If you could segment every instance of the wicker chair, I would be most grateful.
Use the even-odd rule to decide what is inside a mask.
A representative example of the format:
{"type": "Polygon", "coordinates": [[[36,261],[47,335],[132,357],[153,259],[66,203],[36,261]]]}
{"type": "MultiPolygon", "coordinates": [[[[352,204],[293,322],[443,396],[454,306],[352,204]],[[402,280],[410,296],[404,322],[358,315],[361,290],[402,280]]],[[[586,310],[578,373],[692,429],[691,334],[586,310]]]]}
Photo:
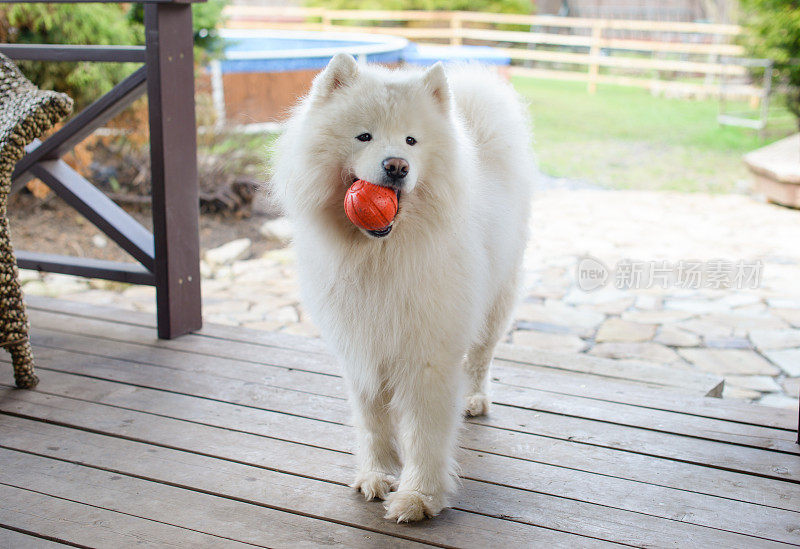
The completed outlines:
{"type": "Polygon", "coordinates": [[[24,147],[48,130],[72,110],[72,101],[67,95],[48,91],[41,91],[28,81],[8,58],[0,54],[0,347],[4,347],[11,354],[16,385],[21,388],[34,388],[39,381],[33,370],[33,358],[28,337],[28,322],[18,278],[18,272],[10,238],[7,214],[7,201],[11,186],[11,178],[15,164],[24,156],[24,147]]]}

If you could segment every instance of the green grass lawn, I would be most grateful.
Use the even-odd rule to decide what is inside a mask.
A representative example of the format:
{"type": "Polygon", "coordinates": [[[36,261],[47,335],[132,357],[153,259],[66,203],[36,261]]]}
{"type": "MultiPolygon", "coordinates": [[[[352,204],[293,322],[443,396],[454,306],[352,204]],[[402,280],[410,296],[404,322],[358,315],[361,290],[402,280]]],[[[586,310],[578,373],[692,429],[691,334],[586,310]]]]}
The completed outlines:
{"type": "Polygon", "coordinates": [[[616,86],[600,86],[596,94],[588,94],[585,83],[521,78],[513,78],[514,87],[529,101],[533,120],[537,153],[542,171],[555,176],[582,179],[605,187],[662,190],[728,192],[749,178],[742,162],[743,154],[791,133],[796,126],[784,108],[778,105],[772,107],[766,140],[760,139],[754,130],[719,125],[716,119],[719,107],[718,100],[671,99],[653,96],[647,90],[616,86]]]}

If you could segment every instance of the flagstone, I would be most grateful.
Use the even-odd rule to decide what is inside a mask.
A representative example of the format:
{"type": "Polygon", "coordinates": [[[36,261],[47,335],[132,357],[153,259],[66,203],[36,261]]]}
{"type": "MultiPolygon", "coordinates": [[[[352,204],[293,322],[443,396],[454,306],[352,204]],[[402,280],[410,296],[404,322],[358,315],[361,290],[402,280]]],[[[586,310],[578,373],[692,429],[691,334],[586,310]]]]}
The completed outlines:
{"type": "Polygon", "coordinates": [[[672,350],[666,346],[650,342],[606,342],[595,345],[589,352],[590,354],[607,358],[622,359],[637,359],[662,364],[668,364],[679,361],[680,357],[672,350]]]}
{"type": "Polygon", "coordinates": [[[691,318],[693,314],[685,311],[665,310],[634,310],[622,313],[621,318],[626,321],[659,324],[675,322],[691,318]]]}
{"type": "Polygon", "coordinates": [[[774,308],[770,311],[775,315],[782,319],[793,327],[796,328],[800,328],[800,309],[784,308],[774,308]]]}
{"type": "Polygon", "coordinates": [[[577,353],[586,349],[588,345],[585,341],[575,335],[567,334],[546,333],[535,331],[527,331],[520,330],[513,332],[512,337],[513,343],[538,349],[556,352],[577,353]]]}
{"type": "Polygon", "coordinates": [[[655,342],[670,346],[683,347],[693,347],[699,345],[700,341],[701,341],[700,336],[691,332],[667,325],[660,328],[654,340],[655,342]]]}
{"type": "Polygon", "coordinates": [[[761,398],[758,402],[759,405],[783,408],[787,408],[795,410],[799,407],[800,401],[796,398],[789,397],[780,393],[769,393],[761,398]]]}
{"type": "Polygon", "coordinates": [[[755,347],[762,350],[782,349],[796,347],[800,347],[800,329],[766,330],[750,330],[749,337],[755,347]]]}
{"type": "Polygon", "coordinates": [[[730,375],[725,375],[725,384],[754,391],[769,392],[781,391],[781,387],[773,377],[761,375],[744,376],[730,375]]]}
{"type": "Polygon", "coordinates": [[[765,351],[764,354],[769,360],[776,364],[788,375],[793,377],[800,376],[800,348],[793,349],[788,349],[765,351]]]}
{"type": "Polygon", "coordinates": [[[656,325],[631,322],[617,318],[609,318],[599,328],[595,338],[597,342],[638,342],[647,341],[653,338],[656,329],[656,325]]]}
{"type": "Polygon", "coordinates": [[[680,355],[702,370],[719,375],[778,375],[781,371],[753,350],[735,349],[723,349],[687,348],[677,350],[680,355]]]}

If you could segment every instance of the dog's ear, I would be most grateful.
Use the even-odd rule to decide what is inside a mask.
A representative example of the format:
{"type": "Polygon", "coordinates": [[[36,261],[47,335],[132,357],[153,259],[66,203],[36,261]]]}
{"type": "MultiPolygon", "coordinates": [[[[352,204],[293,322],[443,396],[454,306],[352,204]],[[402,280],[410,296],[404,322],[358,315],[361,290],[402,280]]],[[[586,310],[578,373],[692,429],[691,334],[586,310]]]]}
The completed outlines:
{"type": "Polygon", "coordinates": [[[338,53],[331,60],[325,69],[315,77],[312,88],[312,94],[316,97],[328,97],[337,90],[350,85],[354,82],[358,75],[358,66],[355,60],[350,54],[338,53]]]}
{"type": "Polygon", "coordinates": [[[449,88],[443,64],[439,61],[425,71],[423,78],[423,82],[425,86],[434,99],[441,107],[446,112],[450,106],[451,97],[449,88]]]}

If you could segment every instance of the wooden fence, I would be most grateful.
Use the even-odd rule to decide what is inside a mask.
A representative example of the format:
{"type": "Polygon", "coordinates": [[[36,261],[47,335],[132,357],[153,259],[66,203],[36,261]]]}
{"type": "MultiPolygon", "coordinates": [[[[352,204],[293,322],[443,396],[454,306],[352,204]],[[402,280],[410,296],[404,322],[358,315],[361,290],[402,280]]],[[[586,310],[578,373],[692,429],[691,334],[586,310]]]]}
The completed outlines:
{"type": "MultiPolygon", "coordinates": [[[[594,93],[598,83],[645,87],[657,91],[702,95],[718,95],[720,78],[745,79],[747,69],[734,61],[744,55],[744,48],[732,42],[741,30],[737,25],[577,18],[552,16],[457,12],[334,10],[322,8],[297,8],[242,6],[231,6],[226,9],[229,27],[365,32],[402,36],[419,43],[491,45],[512,59],[510,74],[587,82],[589,91],[594,93]]],[[[759,97],[762,89],[748,83],[726,89],[743,96],[759,97]]]]}

